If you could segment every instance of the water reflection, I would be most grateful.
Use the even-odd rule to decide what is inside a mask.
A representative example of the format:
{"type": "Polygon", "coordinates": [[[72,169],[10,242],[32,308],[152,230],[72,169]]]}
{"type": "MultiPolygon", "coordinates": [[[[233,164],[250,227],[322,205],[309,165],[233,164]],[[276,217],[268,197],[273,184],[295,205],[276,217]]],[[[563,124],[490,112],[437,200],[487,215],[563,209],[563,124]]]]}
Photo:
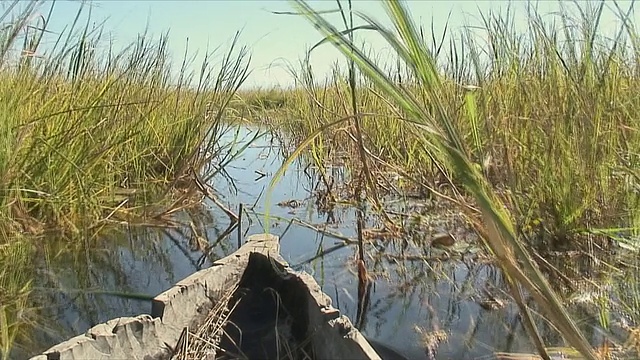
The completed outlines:
{"type": "MultiPolygon", "coordinates": [[[[422,207],[421,211],[407,201],[397,201],[394,206],[397,211],[409,213],[420,212],[429,219],[427,227],[404,239],[371,240],[376,246],[368,246],[367,268],[374,279],[361,329],[368,337],[398,349],[410,359],[474,359],[487,357],[497,350],[507,352],[532,351],[533,347],[519,320],[516,307],[507,302],[498,309],[485,309],[477,299],[484,289],[490,289],[495,297],[505,287],[499,271],[480,257],[464,257],[457,261],[439,261],[437,252],[424,245],[425,239],[440,231],[458,228],[454,214],[422,207]],[[428,213],[438,211],[437,216],[428,213]]],[[[143,297],[156,295],[195,271],[236,250],[237,235],[233,222],[215,202],[206,199],[202,208],[178,214],[177,219],[183,225],[177,229],[148,229],[134,228],[111,234],[90,245],[69,251],[61,245],[48,245],[46,253],[36,264],[40,275],[36,280],[36,293],[48,328],[33,330],[37,345],[26,351],[31,355],[67,338],[83,332],[95,324],[120,316],[133,316],[150,311],[150,302],[143,297]],[[209,247],[203,252],[202,241],[209,247]]],[[[278,138],[267,134],[258,138],[209,183],[224,206],[236,212],[241,203],[245,210],[240,228],[242,235],[264,232],[264,214],[267,209],[273,218],[268,231],[281,237],[282,256],[298,269],[311,273],[340,310],[356,322],[358,308],[358,283],[355,246],[344,240],[355,238],[354,208],[338,204],[329,212],[318,211],[311,194],[322,186],[313,168],[300,162],[291,167],[276,185],[269,205],[265,204],[265,194],[269,183],[283,160],[283,146],[278,138]],[[294,199],[297,206],[285,206],[294,199]]],[[[562,344],[561,339],[545,322],[538,320],[546,344],[562,344]]],[[[343,168],[332,167],[330,175],[343,181],[349,176],[343,168]]],[[[252,139],[259,129],[241,129],[239,140],[252,139]]],[[[367,225],[373,227],[380,225],[371,216],[367,225]]],[[[229,133],[227,140],[239,136],[229,133]]],[[[594,321],[584,322],[585,329],[594,321]]]]}

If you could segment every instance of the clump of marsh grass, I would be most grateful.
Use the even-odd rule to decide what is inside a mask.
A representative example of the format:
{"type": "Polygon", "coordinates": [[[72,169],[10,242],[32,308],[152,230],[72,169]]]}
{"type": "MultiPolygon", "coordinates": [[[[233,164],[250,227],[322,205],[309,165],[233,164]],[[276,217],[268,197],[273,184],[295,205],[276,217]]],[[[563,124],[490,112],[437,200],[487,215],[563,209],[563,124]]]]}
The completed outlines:
{"type": "MultiPolygon", "coordinates": [[[[441,38],[428,39],[423,28],[419,27],[420,41],[431,44],[429,51],[445,77],[439,96],[446,108],[457,109],[451,113],[452,124],[466,145],[465,153],[484,174],[513,215],[516,229],[528,235],[527,241],[541,250],[585,249],[597,240],[599,246],[607,245],[606,237],[635,248],[638,195],[634,189],[636,185],[637,121],[638,103],[632,94],[636,93],[637,35],[627,10],[617,9],[621,25],[610,40],[600,35],[603,2],[575,10],[562,5],[557,25],[528,5],[528,32],[516,31],[514,14],[480,14],[481,29],[468,27],[459,34],[448,34],[446,28],[441,38]],[[479,41],[478,30],[488,42],[479,41]]],[[[440,166],[424,148],[413,126],[402,119],[408,117],[400,108],[388,106],[392,100],[367,78],[358,83],[358,104],[366,146],[378,158],[402,171],[411,184],[423,190],[437,189],[451,174],[448,168],[440,166]]],[[[287,99],[282,120],[271,118],[298,138],[305,138],[334,119],[346,116],[350,107],[349,74],[336,69],[324,84],[314,78],[308,63],[303,61],[296,73],[300,88],[285,92],[287,99]]],[[[406,92],[419,99],[424,99],[424,93],[410,67],[402,63],[381,63],[374,53],[369,59],[406,92]]],[[[325,130],[313,140],[314,151],[345,147],[355,155],[358,151],[341,124],[325,130]]]]}
{"type": "MultiPolygon", "coordinates": [[[[580,10],[577,17],[564,6],[558,17],[560,25],[555,27],[532,8],[528,8],[529,33],[517,32],[509,14],[481,14],[482,28],[490,42],[482,44],[469,28],[463,31],[460,41],[451,40],[448,53],[441,50],[446,33],[441,40],[433,39],[431,51],[444,76],[439,98],[452,113],[451,122],[463,139],[466,155],[489,182],[496,195],[508,208],[518,237],[534,250],[536,262],[558,253],[552,250],[577,250],[596,260],[588,268],[613,267],[601,261],[613,261],[615,266],[629,266],[624,259],[609,257],[609,250],[633,256],[637,250],[637,177],[634,157],[638,150],[636,127],[637,100],[632,95],[636,80],[636,32],[626,10],[617,8],[621,25],[610,40],[599,35],[604,6],[600,3],[580,10]]],[[[374,171],[376,163],[390,166],[412,184],[434,192],[440,183],[452,189],[453,196],[464,187],[449,166],[440,162],[428,151],[414,125],[402,120],[407,116],[371,81],[364,79],[358,87],[358,105],[361,110],[363,131],[374,171]],[[453,188],[446,178],[453,178],[453,188]]],[[[351,152],[354,168],[359,168],[358,150],[344,129],[346,122],[330,123],[350,113],[345,105],[349,102],[348,74],[336,69],[325,84],[314,80],[308,64],[303,61],[296,75],[302,88],[288,91],[286,115],[272,120],[282,122],[295,138],[302,139],[317,134],[310,144],[314,159],[338,148],[351,152]]],[[[416,99],[426,99],[410,66],[381,64],[375,56],[368,55],[369,61],[416,99]]],[[[616,306],[618,294],[601,301],[597,310],[603,329],[609,326],[607,307],[616,306]]],[[[637,319],[637,310],[625,305],[624,314],[637,319]]],[[[557,270],[543,261],[544,269],[557,275],[557,270]]],[[[421,41],[428,43],[420,27],[421,41]]]]}
{"type": "Polygon", "coordinates": [[[247,75],[246,48],[239,49],[235,38],[219,69],[212,67],[209,54],[203,59],[202,72],[196,80],[188,73],[189,59],[182,61],[177,79],[171,73],[171,62],[167,52],[167,35],[162,35],[155,41],[144,34],[120,54],[108,54],[106,59],[95,51],[101,44],[103,33],[90,30],[85,26],[76,38],[72,37],[59,47],[49,51],[40,59],[20,68],[2,67],[3,85],[0,89],[4,133],[3,166],[4,201],[13,212],[12,219],[25,223],[31,217],[45,227],[74,228],[81,222],[79,218],[90,219],[83,226],[93,226],[113,211],[125,211],[112,203],[121,204],[123,195],[135,194],[148,202],[153,201],[152,192],[177,184],[178,180],[190,175],[190,168],[198,169],[224,151],[219,141],[225,129],[223,120],[226,106],[247,75]]]}
{"type": "Polygon", "coordinates": [[[22,323],[18,315],[25,308],[29,289],[29,251],[21,251],[17,258],[14,249],[29,248],[53,233],[71,238],[93,238],[107,225],[120,223],[161,224],[173,210],[198,202],[202,195],[195,183],[211,179],[229,160],[229,146],[220,139],[231,127],[225,122],[228,115],[227,106],[248,75],[248,51],[239,45],[237,35],[218,64],[212,64],[212,53],[207,51],[197,74],[188,71],[194,61],[187,56],[179,63],[177,72],[168,51],[167,34],[154,38],[144,33],[119,53],[108,43],[103,27],[91,28],[91,15],[84,17],[86,9],[81,6],[73,22],[64,33],[55,36],[48,27],[49,18],[38,14],[41,2],[8,2],[0,19],[0,258],[4,270],[0,272],[1,328],[0,346],[6,357],[22,323]],[[54,36],[55,46],[43,46],[42,38],[54,36]],[[10,269],[6,266],[17,259],[25,260],[10,269]],[[18,245],[19,239],[29,245],[18,245]]]}
{"type": "MultiPolygon", "coordinates": [[[[523,212],[517,205],[507,209],[504,201],[519,201],[505,196],[492,181],[497,181],[478,164],[485,158],[479,132],[489,127],[488,99],[502,101],[502,96],[490,97],[507,89],[498,87],[495,93],[483,93],[502,78],[484,80],[476,76],[480,91],[454,86],[450,80],[442,76],[433,55],[426,47],[420,32],[401,3],[393,1],[383,3],[396,30],[390,30],[365,15],[359,16],[386,39],[409,70],[413,86],[401,86],[352,43],[346,32],[338,30],[303,1],[295,1],[296,8],[304,15],[326,36],[325,40],[338,48],[349,60],[354,62],[370,83],[375,92],[384,96],[400,123],[414,134],[413,141],[418,154],[433,163],[448,176],[453,187],[462,189],[473,198],[480,210],[464,205],[464,211],[504,271],[512,294],[522,312],[524,324],[542,358],[549,358],[528,308],[523,301],[523,290],[534,298],[549,320],[569,343],[587,359],[596,359],[597,355],[569,315],[523,243],[527,236],[515,226],[523,212]]],[[[567,122],[552,126],[560,133],[541,132],[537,136],[540,148],[547,150],[546,157],[537,159],[550,176],[555,168],[563,176],[559,192],[553,192],[551,178],[541,184],[539,178],[531,177],[538,180],[537,186],[556,196],[558,206],[548,211],[556,220],[561,218],[565,225],[575,220],[589,208],[575,202],[588,193],[572,193],[577,185],[571,178],[579,175],[579,170],[589,170],[587,160],[578,163],[577,167],[571,164],[576,152],[583,150],[592,156],[586,159],[595,160],[592,150],[613,143],[611,139],[591,138],[578,133],[594,123],[586,123],[582,127],[574,126],[566,116],[567,122]],[[548,137],[560,142],[560,146],[545,146],[548,137]],[[558,165],[553,160],[562,160],[563,155],[567,161],[558,165]]],[[[323,132],[332,126],[345,123],[351,117],[343,117],[325,124],[309,133],[283,166],[282,170],[323,132]]],[[[543,60],[562,65],[556,74],[586,85],[585,76],[575,77],[570,66],[557,57],[555,49],[543,60]]],[[[586,51],[575,65],[581,65],[593,59],[593,53],[586,51]]],[[[611,134],[601,127],[596,123],[594,135],[611,134]]],[[[498,131],[504,145],[505,139],[512,141],[509,133],[498,131]]],[[[479,61],[475,61],[476,75],[484,75],[479,61]]],[[[563,97],[557,104],[564,113],[567,98],[563,97]]],[[[603,179],[602,174],[606,170],[596,168],[590,175],[599,174],[598,179],[603,179]]],[[[520,167],[520,172],[506,173],[511,176],[530,174],[520,167]]],[[[562,235],[563,228],[556,228],[554,236],[562,235]]],[[[518,148],[522,145],[517,140],[510,145],[518,148]]],[[[583,71],[590,66],[578,66],[576,71],[583,71]]],[[[538,79],[546,79],[547,74],[538,74],[538,79]]],[[[527,197],[520,194],[521,206],[527,197]]],[[[547,94],[546,88],[540,88],[540,94],[547,94]]],[[[513,180],[503,184],[514,186],[513,180]]],[[[609,154],[600,152],[597,157],[609,154]]],[[[559,90],[567,83],[560,83],[559,90]]],[[[516,67],[513,71],[521,76],[516,67]]],[[[575,107],[564,115],[574,112],[575,107]]],[[[513,109],[514,116],[520,112],[513,109]]],[[[484,146],[493,146],[488,141],[484,146]]],[[[523,95],[529,91],[520,90],[523,95]]]]}
{"type": "Polygon", "coordinates": [[[25,334],[21,331],[25,323],[31,323],[32,309],[29,300],[29,293],[32,278],[31,267],[32,246],[24,241],[13,241],[15,242],[0,244],[0,263],[2,266],[0,273],[0,358],[8,357],[11,352],[12,346],[16,338],[22,338],[25,334]]]}

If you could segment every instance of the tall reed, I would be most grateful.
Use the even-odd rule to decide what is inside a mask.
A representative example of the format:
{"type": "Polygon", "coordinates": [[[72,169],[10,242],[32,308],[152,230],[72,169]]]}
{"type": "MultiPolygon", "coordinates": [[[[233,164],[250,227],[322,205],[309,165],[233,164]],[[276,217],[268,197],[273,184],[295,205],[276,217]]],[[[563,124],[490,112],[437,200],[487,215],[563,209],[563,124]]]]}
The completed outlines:
{"type": "Polygon", "coordinates": [[[237,34],[218,65],[211,63],[213,52],[207,51],[197,73],[191,72],[192,62],[186,54],[181,63],[174,63],[168,51],[167,33],[155,38],[142,34],[122,51],[116,52],[106,37],[104,28],[91,28],[91,16],[85,16],[86,7],[80,7],[73,23],[56,38],[48,28],[49,18],[37,14],[43,3],[15,1],[9,3],[0,19],[0,260],[0,274],[0,347],[5,357],[25,320],[24,311],[28,306],[30,277],[29,262],[36,249],[43,249],[52,233],[72,239],[93,239],[104,226],[126,222],[145,224],[162,222],[172,209],[198,200],[197,188],[192,181],[195,173],[206,179],[221,169],[222,161],[228,161],[228,145],[219,140],[229,128],[226,121],[232,115],[226,107],[248,75],[248,50],[238,44],[237,34]],[[42,38],[53,37],[55,46],[43,47],[42,38]]]}
{"type": "MultiPolygon", "coordinates": [[[[393,27],[393,31],[364,14],[358,14],[368,28],[373,28],[390,44],[409,75],[402,80],[391,75],[352,43],[347,31],[340,31],[303,1],[299,0],[293,4],[325,37],[322,42],[333,44],[348,59],[354,62],[368,81],[365,85],[376,108],[362,107],[360,115],[367,118],[365,130],[375,149],[391,151],[384,156],[408,169],[410,163],[417,168],[406,172],[443,173],[457,193],[458,202],[507,276],[514,297],[523,315],[524,322],[540,354],[549,359],[523,297],[524,290],[533,297],[562,336],[586,358],[596,359],[595,352],[570,316],[531,256],[532,235],[544,234],[543,240],[564,243],[579,239],[579,234],[608,232],[607,228],[622,230],[635,216],[636,196],[631,196],[628,182],[618,180],[633,172],[629,162],[636,149],[634,108],[638,105],[628,91],[637,83],[626,47],[619,45],[625,32],[633,41],[637,38],[631,26],[621,28],[616,42],[598,43],[597,32],[603,5],[597,6],[592,13],[582,12],[583,32],[578,35],[570,31],[567,23],[563,24],[565,39],[579,45],[580,49],[562,47],[557,30],[543,27],[540,15],[530,12],[531,32],[527,42],[512,31],[511,24],[491,15],[483,18],[491,39],[488,63],[481,61],[480,47],[471,33],[466,32],[460,47],[452,46],[444,72],[437,64],[439,50],[426,48],[423,30],[413,22],[407,8],[397,0],[383,3],[393,27]],[[620,220],[613,219],[598,210],[607,207],[618,210],[620,220]],[[463,194],[469,194],[479,211],[470,204],[463,194]],[[393,131],[390,136],[381,129],[393,131]]],[[[299,121],[304,138],[281,169],[333,127],[343,126],[351,117],[331,106],[332,99],[340,98],[340,86],[319,90],[326,101],[309,101],[324,112],[317,122],[299,121]]],[[[620,11],[620,18],[628,20],[628,12],[620,11]]],[[[300,98],[298,92],[286,102],[300,98]]]]}
{"type": "MultiPolygon", "coordinates": [[[[512,213],[516,230],[528,235],[527,241],[540,250],[588,249],[591,245],[606,246],[608,238],[638,249],[635,233],[638,229],[636,155],[639,146],[636,114],[640,109],[635,94],[637,90],[637,37],[627,9],[617,9],[621,25],[611,39],[601,36],[603,3],[574,8],[563,7],[555,17],[557,23],[528,7],[528,31],[517,30],[511,14],[480,14],[482,30],[466,28],[459,33],[451,32],[429,38],[425,29],[418,27],[420,41],[427,44],[438,69],[447,79],[441,86],[439,99],[451,110],[452,127],[459,132],[469,159],[480,168],[512,213]]],[[[438,166],[423,146],[412,125],[402,120],[407,115],[388,105],[391,99],[366,78],[358,84],[358,105],[362,114],[362,127],[367,147],[382,160],[402,170],[420,188],[437,188],[450,174],[448,168],[438,166]]],[[[304,138],[334,118],[346,115],[345,105],[349,100],[348,73],[337,68],[324,85],[309,74],[311,65],[304,63],[296,71],[299,89],[282,91],[279,95],[285,105],[279,110],[282,116],[271,116],[270,120],[291,131],[295,137],[304,138]]],[[[367,54],[370,61],[381,69],[383,73],[415,98],[422,100],[424,95],[411,66],[401,62],[383,62],[374,54],[367,54]]],[[[315,139],[314,144],[358,152],[339,124],[315,139]]]]}

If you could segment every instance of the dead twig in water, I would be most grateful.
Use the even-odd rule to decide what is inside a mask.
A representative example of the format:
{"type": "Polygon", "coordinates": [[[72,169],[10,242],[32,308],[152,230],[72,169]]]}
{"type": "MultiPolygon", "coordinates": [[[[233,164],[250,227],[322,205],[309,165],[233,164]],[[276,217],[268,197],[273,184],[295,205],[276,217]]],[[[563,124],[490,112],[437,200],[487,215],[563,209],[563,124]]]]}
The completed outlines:
{"type": "Polygon", "coordinates": [[[243,205],[241,202],[239,205],[238,219],[237,234],[237,243],[239,249],[242,245],[242,219],[243,209],[243,205]]]}
{"type": "Polygon", "coordinates": [[[199,177],[196,173],[193,167],[191,170],[193,174],[193,178],[196,185],[201,192],[208,198],[212,201],[229,217],[232,222],[238,222],[239,218],[238,215],[234,214],[232,211],[222,204],[208,187],[204,184],[202,182],[199,177]]]}
{"type": "MultiPolygon", "coordinates": [[[[294,222],[305,227],[315,231],[321,234],[329,236],[336,239],[341,240],[349,244],[357,244],[358,242],[356,239],[343,235],[339,233],[324,229],[320,227],[310,223],[304,221],[297,218],[290,218],[290,219],[273,215],[270,215],[270,219],[271,218],[282,221],[290,222],[294,222]]],[[[254,211],[253,213],[258,216],[265,216],[264,213],[254,211]]]]}
{"type": "Polygon", "coordinates": [[[296,268],[309,263],[319,258],[321,258],[331,253],[341,249],[350,245],[349,243],[343,242],[343,243],[335,245],[324,250],[311,257],[296,264],[292,265],[292,268],[296,268]]]}
{"type": "Polygon", "coordinates": [[[231,234],[238,225],[237,221],[236,223],[231,223],[227,228],[213,243],[209,245],[207,251],[206,250],[198,260],[198,266],[200,267],[203,265],[206,258],[210,257],[212,252],[221,241],[226,237],[231,234]]]}

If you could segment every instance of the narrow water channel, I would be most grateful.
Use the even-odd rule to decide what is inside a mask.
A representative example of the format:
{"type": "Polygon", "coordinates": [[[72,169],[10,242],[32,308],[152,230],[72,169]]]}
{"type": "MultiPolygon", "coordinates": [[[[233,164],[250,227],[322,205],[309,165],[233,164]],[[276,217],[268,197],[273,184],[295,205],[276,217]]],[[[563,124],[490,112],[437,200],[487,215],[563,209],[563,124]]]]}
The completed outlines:
{"type": "MultiPolygon", "coordinates": [[[[495,286],[502,287],[499,271],[487,262],[466,260],[446,261],[411,258],[404,260],[396,255],[403,246],[393,239],[386,239],[368,250],[372,254],[369,260],[370,271],[375,277],[368,309],[360,330],[368,337],[391,347],[411,359],[469,359],[490,358],[494,351],[515,352],[534,351],[512,304],[491,310],[478,301],[477,295],[495,286]],[[390,256],[377,256],[376,251],[383,251],[390,256]]],[[[136,229],[103,238],[90,250],[58,256],[48,267],[42,266],[42,276],[38,279],[37,292],[47,318],[34,334],[35,346],[30,348],[31,355],[67,338],[82,333],[95,324],[120,316],[133,316],[150,311],[150,301],[135,298],[135,294],[155,296],[191,273],[209,265],[212,260],[229,254],[237,249],[236,231],[223,238],[214,248],[212,258],[203,259],[200,251],[190,247],[184,235],[174,230],[136,229]]],[[[299,223],[289,223],[288,219],[295,219],[355,239],[354,208],[337,205],[333,215],[335,222],[327,225],[327,214],[318,213],[310,196],[315,180],[307,175],[302,165],[294,164],[276,185],[268,209],[272,217],[269,232],[281,236],[282,256],[298,270],[304,270],[311,273],[340,310],[355,322],[357,311],[357,276],[354,269],[356,246],[346,246],[310,261],[321,249],[330,249],[343,241],[299,223]],[[277,206],[295,199],[295,206],[277,206]]],[[[242,224],[242,233],[251,234],[264,232],[265,194],[271,179],[283,160],[277,140],[268,134],[257,140],[226,168],[227,176],[234,180],[232,185],[221,175],[212,180],[212,185],[218,192],[220,201],[235,212],[241,202],[246,211],[242,224]]],[[[193,215],[191,221],[185,213],[180,216],[205,228],[208,233],[202,234],[211,244],[224,233],[230,221],[214,203],[206,201],[204,214],[193,215]]],[[[451,231],[449,214],[433,214],[432,232],[423,236],[428,237],[439,231],[451,231]]],[[[550,331],[542,332],[546,342],[558,345],[561,340],[550,331]]],[[[243,129],[240,138],[250,139],[256,129],[243,129]]],[[[420,248],[419,244],[409,244],[408,248],[420,248]]]]}

